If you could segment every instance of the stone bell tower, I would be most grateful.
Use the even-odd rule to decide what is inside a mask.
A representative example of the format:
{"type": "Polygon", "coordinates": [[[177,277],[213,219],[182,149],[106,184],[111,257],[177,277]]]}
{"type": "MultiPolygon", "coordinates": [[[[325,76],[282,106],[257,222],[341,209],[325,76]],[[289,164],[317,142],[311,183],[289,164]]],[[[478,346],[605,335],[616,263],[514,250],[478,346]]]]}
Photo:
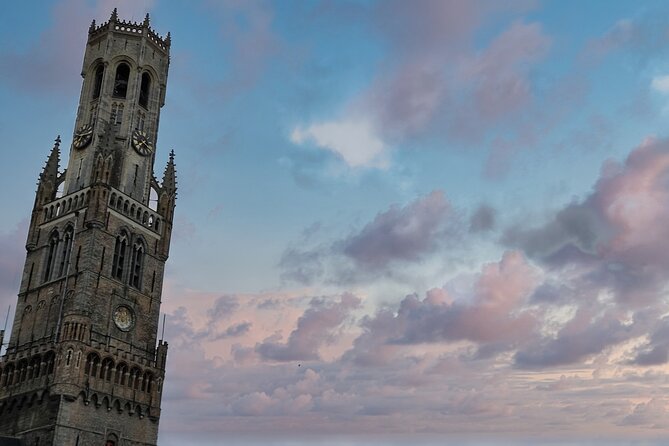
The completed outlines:
{"type": "Polygon", "coordinates": [[[27,254],[9,343],[5,355],[0,360],[0,435],[20,437],[26,445],[156,445],[168,344],[158,339],[162,283],[169,251],[176,194],[176,177],[173,151],[170,155],[160,182],[153,174],[160,110],[164,103],[170,57],[170,35],[162,39],[150,26],[148,14],[142,23],[121,21],[115,9],[108,22],[97,26],[94,21],[89,29],[82,70],[83,82],[67,169],[60,172],[60,136],[56,141],[40,176],[26,244],[27,254]]]}

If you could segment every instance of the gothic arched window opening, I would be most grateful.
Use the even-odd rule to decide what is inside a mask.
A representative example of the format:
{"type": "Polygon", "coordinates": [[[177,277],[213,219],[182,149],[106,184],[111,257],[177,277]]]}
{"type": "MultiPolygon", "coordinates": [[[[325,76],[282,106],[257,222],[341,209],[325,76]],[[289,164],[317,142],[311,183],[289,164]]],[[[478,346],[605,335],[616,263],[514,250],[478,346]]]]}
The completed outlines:
{"type": "Polygon", "coordinates": [[[95,75],[93,89],[92,99],[96,99],[99,98],[101,91],[102,83],[104,72],[104,64],[99,64],[95,72],[95,75]]]}
{"type": "Polygon", "coordinates": [[[127,237],[124,233],[116,237],[115,249],[114,253],[112,269],[112,277],[122,281],[127,247],[128,244],[127,237]]]}
{"type": "Polygon", "coordinates": [[[100,359],[98,355],[94,353],[90,353],[87,358],[85,369],[85,374],[93,377],[97,376],[98,370],[100,363],[100,359]]]}
{"type": "Polygon", "coordinates": [[[125,363],[121,363],[117,366],[116,370],[115,379],[115,384],[125,385],[126,383],[126,377],[128,369],[127,365],[123,364],[125,363]]]}
{"type": "Polygon", "coordinates": [[[51,236],[49,242],[46,261],[43,280],[45,282],[50,280],[52,272],[53,271],[56,258],[58,242],[59,242],[59,236],[57,231],[54,231],[51,236]]]}
{"type": "Polygon", "coordinates": [[[142,75],[141,82],[139,98],[139,104],[145,108],[148,108],[148,104],[150,89],[151,80],[150,76],[146,71],[142,75]]]}
{"type": "Polygon", "coordinates": [[[61,243],[62,247],[60,255],[60,262],[58,275],[59,277],[67,273],[68,266],[70,261],[74,230],[71,226],[65,230],[63,239],[61,243]]]}
{"type": "Polygon", "coordinates": [[[45,368],[43,369],[45,374],[49,375],[53,374],[54,370],[55,362],[55,353],[52,351],[50,351],[45,354],[44,358],[45,368]]]}
{"type": "Polygon", "coordinates": [[[141,285],[141,279],[143,267],[144,253],[144,247],[142,242],[138,241],[133,247],[132,257],[130,273],[130,285],[134,287],[139,289],[141,285]]]}
{"type": "Polygon", "coordinates": [[[113,96],[119,98],[125,98],[127,93],[128,82],[130,71],[129,65],[122,63],[118,65],[115,76],[114,87],[113,92],[113,96]]]}

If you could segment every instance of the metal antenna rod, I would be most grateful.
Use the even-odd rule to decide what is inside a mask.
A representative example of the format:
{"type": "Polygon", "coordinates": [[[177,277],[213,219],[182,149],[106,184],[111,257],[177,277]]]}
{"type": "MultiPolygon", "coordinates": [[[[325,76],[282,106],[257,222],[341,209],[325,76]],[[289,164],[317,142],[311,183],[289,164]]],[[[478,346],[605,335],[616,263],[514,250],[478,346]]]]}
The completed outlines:
{"type": "Polygon", "coordinates": [[[4,327],[3,331],[6,331],[7,327],[8,320],[9,314],[11,311],[11,303],[8,308],[8,310],[6,316],[4,327]]]}

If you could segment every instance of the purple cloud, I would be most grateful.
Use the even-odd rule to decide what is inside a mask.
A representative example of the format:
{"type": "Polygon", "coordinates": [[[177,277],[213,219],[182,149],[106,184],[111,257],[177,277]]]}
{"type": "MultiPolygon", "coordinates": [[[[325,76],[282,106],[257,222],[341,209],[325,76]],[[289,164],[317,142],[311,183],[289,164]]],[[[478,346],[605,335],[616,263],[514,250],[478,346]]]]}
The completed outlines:
{"type": "Polygon", "coordinates": [[[658,300],[667,281],[665,272],[669,266],[669,229],[663,223],[669,216],[669,142],[665,140],[648,140],[632,151],[623,164],[611,161],[605,164],[592,193],[583,200],[571,203],[551,216],[544,225],[528,229],[521,225],[507,230],[503,240],[509,245],[520,247],[530,256],[557,270],[579,265],[581,286],[586,286],[593,291],[607,289],[614,292],[619,301],[632,305],[640,305],[658,300]]]}
{"type": "Polygon", "coordinates": [[[350,315],[351,311],[359,307],[361,300],[351,294],[343,294],[338,301],[333,302],[325,298],[316,298],[311,301],[310,306],[298,320],[296,329],[291,332],[286,343],[280,343],[278,337],[274,336],[256,345],[255,350],[263,359],[278,361],[313,360],[319,358],[319,348],[332,340],[335,335],[335,331],[350,315]]]}
{"type": "Polygon", "coordinates": [[[473,233],[486,232],[495,228],[496,210],[488,205],[484,204],[480,206],[471,214],[469,222],[469,231],[473,233]]]}
{"type": "Polygon", "coordinates": [[[523,306],[536,286],[536,272],[518,252],[507,252],[500,262],[485,265],[473,286],[474,300],[469,303],[455,301],[443,290],[435,289],[430,291],[422,301],[415,295],[407,296],[400,304],[398,309],[383,309],[373,318],[367,317],[363,322],[364,333],[354,342],[354,347],[347,354],[347,358],[361,365],[377,365],[389,361],[398,349],[392,345],[450,342],[466,340],[483,345],[505,343],[511,345],[532,335],[538,322],[531,311],[522,311],[523,306]]]}
{"type": "Polygon", "coordinates": [[[457,231],[448,201],[442,191],[434,191],[402,207],[394,205],[387,210],[377,214],[374,219],[358,231],[331,243],[321,243],[314,246],[305,248],[304,243],[285,249],[280,262],[284,278],[303,283],[311,283],[317,279],[331,280],[335,282],[354,282],[362,278],[386,273],[395,266],[411,262],[417,262],[439,249],[457,231]]]}
{"type": "Polygon", "coordinates": [[[402,208],[394,206],[387,211],[379,214],[357,234],[351,236],[341,242],[342,252],[361,266],[374,269],[383,267],[394,261],[416,261],[424,254],[437,248],[437,239],[443,232],[443,224],[450,208],[441,191],[434,191],[428,195],[422,197],[402,208]]]}

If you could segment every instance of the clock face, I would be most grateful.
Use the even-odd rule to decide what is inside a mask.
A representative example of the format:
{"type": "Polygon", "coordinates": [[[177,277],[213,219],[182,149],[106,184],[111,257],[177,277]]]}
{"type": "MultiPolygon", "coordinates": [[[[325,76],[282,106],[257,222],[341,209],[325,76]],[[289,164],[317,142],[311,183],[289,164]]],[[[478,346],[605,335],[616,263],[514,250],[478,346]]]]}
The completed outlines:
{"type": "Polygon", "coordinates": [[[153,151],[153,146],[146,133],[142,131],[136,129],[132,135],[132,145],[135,150],[142,156],[146,156],[150,155],[153,151]]]}
{"type": "Polygon", "coordinates": [[[82,149],[89,145],[92,139],[93,131],[93,127],[89,124],[84,125],[76,131],[74,137],[73,144],[76,149],[82,149]]]}
{"type": "Polygon", "coordinates": [[[129,331],[134,324],[134,315],[132,311],[129,307],[125,306],[119,306],[115,311],[113,317],[114,322],[119,329],[123,331],[129,331]]]}

